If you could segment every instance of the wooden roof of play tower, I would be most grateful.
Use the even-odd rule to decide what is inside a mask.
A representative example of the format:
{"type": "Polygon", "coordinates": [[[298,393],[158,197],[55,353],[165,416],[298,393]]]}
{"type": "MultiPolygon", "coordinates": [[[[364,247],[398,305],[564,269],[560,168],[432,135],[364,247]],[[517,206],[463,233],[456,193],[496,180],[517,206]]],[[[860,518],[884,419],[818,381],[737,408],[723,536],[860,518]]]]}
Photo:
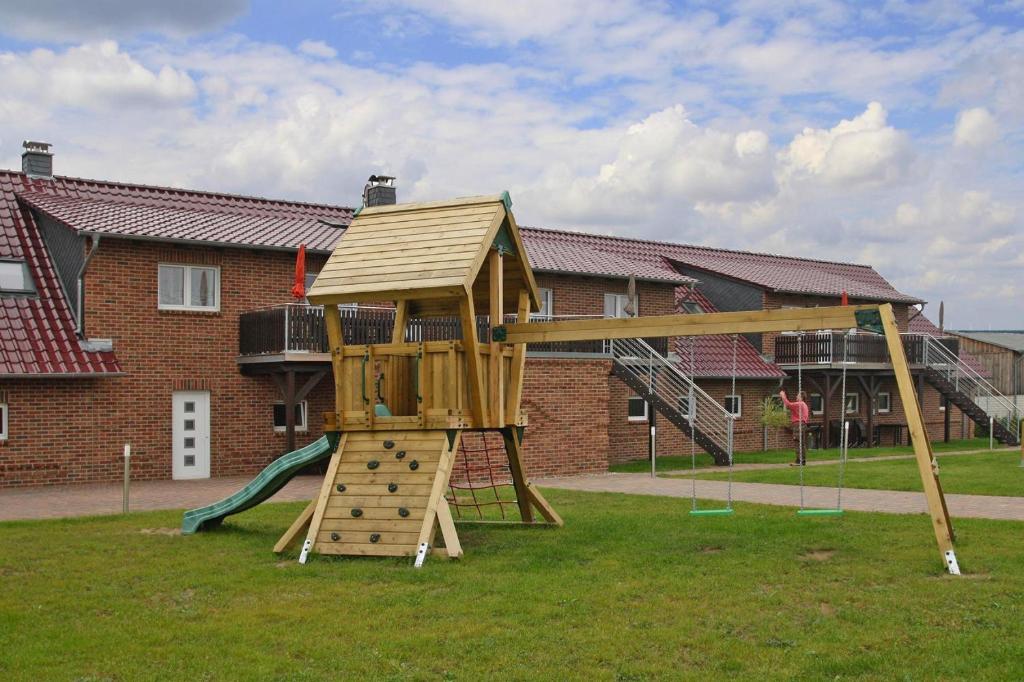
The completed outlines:
{"type": "Polygon", "coordinates": [[[460,299],[472,292],[477,314],[489,314],[489,251],[499,247],[503,253],[503,308],[515,312],[520,291],[524,289],[529,293],[534,311],[540,308],[537,289],[510,206],[508,193],[426,203],[389,205],[363,209],[349,226],[308,293],[308,300],[318,304],[330,304],[408,300],[409,314],[424,316],[457,314],[460,299]]]}

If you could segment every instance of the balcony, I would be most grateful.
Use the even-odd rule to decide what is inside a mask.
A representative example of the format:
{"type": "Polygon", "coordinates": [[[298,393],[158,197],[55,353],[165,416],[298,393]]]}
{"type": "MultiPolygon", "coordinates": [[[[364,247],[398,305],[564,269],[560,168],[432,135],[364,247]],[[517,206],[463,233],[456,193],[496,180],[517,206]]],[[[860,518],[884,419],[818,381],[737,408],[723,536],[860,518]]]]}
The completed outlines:
{"type": "MultiPolygon", "coordinates": [[[[782,335],[775,338],[774,359],[776,364],[795,367],[800,361],[804,366],[841,367],[844,363],[844,351],[846,364],[862,365],[866,367],[891,365],[890,358],[884,337],[872,334],[851,334],[826,332],[805,334],[801,337],[796,335],[782,335]]],[[[912,365],[927,365],[925,336],[917,334],[901,334],[908,362],[912,365]]],[[[959,352],[959,340],[951,336],[935,340],[956,356],[959,352]]]]}
{"type": "MultiPolygon", "coordinates": [[[[329,349],[322,307],[302,304],[286,304],[242,313],[239,319],[239,361],[243,363],[266,361],[330,362],[329,349]]],[[[361,306],[340,308],[345,345],[361,345],[391,343],[396,312],[391,308],[361,306]]],[[[413,343],[446,340],[461,340],[462,333],[458,318],[410,318],[407,325],[405,341],[413,343]]],[[[581,355],[582,356],[607,355],[610,351],[607,341],[551,342],[528,344],[528,354],[581,355]]],[[[479,316],[476,321],[479,341],[487,344],[490,340],[490,325],[488,316],[479,316]]],[[[646,341],[664,356],[668,349],[667,339],[659,338],[646,341]]],[[[563,316],[543,317],[544,321],[560,319],[575,319],[599,316],[563,316]]],[[[515,315],[506,316],[506,322],[515,322],[515,315]]]]}

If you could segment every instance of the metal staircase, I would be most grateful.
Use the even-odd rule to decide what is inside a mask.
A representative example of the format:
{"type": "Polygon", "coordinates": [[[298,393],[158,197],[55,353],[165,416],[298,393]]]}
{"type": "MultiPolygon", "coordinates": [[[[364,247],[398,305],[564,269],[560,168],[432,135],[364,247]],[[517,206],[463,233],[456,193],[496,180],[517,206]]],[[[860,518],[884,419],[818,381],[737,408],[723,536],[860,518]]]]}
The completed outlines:
{"type": "Polygon", "coordinates": [[[921,361],[925,380],[979,425],[987,429],[991,426],[993,438],[1006,445],[1019,445],[1019,423],[1022,415],[1014,400],[1003,395],[983,377],[933,336],[924,336],[921,361]]]}
{"type": "Polygon", "coordinates": [[[666,358],[641,339],[616,339],[609,342],[613,359],[613,373],[635,392],[655,407],[658,412],[710,454],[718,465],[729,465],[733,449],[733,416],[721,405],[699,387],[666,358]],[[693,409],[693,425],[691,433],[690,413],[693,409]]]}

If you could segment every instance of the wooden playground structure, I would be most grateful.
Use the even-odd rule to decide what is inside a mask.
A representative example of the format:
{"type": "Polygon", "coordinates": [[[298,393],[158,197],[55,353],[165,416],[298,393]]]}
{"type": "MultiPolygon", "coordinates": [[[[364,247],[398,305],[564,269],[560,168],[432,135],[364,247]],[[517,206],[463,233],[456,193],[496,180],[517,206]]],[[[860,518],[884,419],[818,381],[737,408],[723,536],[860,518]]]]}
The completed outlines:
{"type": "Polygon", "coordinates": [[[453,558],[463,555],[446,492],[464,431],[499,431],[503,438],[521,522],[559,524],[563,521],[531,483],[523,465],[522,441],[528,417],[521,408],[527,343],[542,342],[860,328],[886,336],[938,545],[948,571],[958,573],[952,530],[933,455],[892,308],[888,305],[853,306],[531,323],[529,313],[540,309],[538,292],[511,209],[508,193],[438,202],[364,208],[353,221],[307,295],[311,302],[324,305],[335,386],[335,411],[326,415],[326,431],[339,433],[318,498],[311,502],[274,548],[280,552],[303,540],[300,559],[304,564],[311,553],[335,555],[412,556],[419,567],[431,550],[453,558]],[[391,343],[347,346],[338,305],[394,301],[397,313],[391,343]],[[461,339],[409,340],[405,323],[411,316],[459,318],[461,339]],[[483,340],[477,332],[477,316],[489,316],[489,332],[483,340]],[[444,548],[434,546],[438,531],[444,548]],[[506,323],[506,313],[515,314],[515,321],[506,323]]]}

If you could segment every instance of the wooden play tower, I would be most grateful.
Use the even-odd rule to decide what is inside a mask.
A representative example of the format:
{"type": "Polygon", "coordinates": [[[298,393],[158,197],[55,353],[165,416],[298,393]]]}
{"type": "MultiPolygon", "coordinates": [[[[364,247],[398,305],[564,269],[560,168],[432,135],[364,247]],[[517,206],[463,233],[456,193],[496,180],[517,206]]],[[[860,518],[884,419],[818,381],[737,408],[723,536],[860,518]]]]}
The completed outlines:
{"type": "Polygon", "coordinates": [[[522,520],[533,523],[535,508],[547,522],[562,522],[527,479],[521,461],[521,437],[526,418],[521,409],[526,344],[480,343],[476,316],[485,315],[499,326],[508,310],[523,322],[539,304],[538,293],[506,194],[445,202],[384,206],[360,211],[307,295],[311,302],[324,305],[336,390],[335,410],[327,416],[327,430],[341,433],[318,499],[304,513],[281,543],[306,530],[301,561],[312,551],[324,554],[395,556],[415,555],[421,564],[439,529],[447,556],[461,556],[461,548],[445,495],[463,430],[501,430],[522,520]],[[345,345],[338,304],[394,302],[397,314],[391,344],[345,345]],[[410,317],[457,317],[461,323],[461,339],[406,341],[406,325],[410,317]]]}
{"type": "Polygon", "coordinates": [[[439,530],[445,556],[458,557],[463,553],[445,494],[464,431],[501,431],[522,522],[535,523],[535,511],[546,522],[561,525],[561,519],[529,481],[522,460],[522,436],[528,420],[521,407],[527,342],[541,342],[861,328],[885,336],[909,428],[937,543],[949,572],[957,572],[952,529],[937,475],[937,469],[891,305],[871,305],[531,323],[529,313],[540,308],[538,292],[512,212],[508,193],[440,202],[383,206],[363,209],[352,222],[308,293],[309,301],[324,306],[335,385],[335,408],[326,415],[326,431],[338,436],[320,492],[279,541],[278,552],[305,537],[299,560],[304,563],[312,552],[332,555],[413,556],[418,567],[434,546],[439,530]],[[393,302],[397,311],[391,343],[347,346],[338,305],[393,302]],[[461,331],[458,339],[412,340],[406,326],[409,318],[458,318],[461,331]],[[488,330],[478,330],[478,316],[488,316],[488,330]]]}

